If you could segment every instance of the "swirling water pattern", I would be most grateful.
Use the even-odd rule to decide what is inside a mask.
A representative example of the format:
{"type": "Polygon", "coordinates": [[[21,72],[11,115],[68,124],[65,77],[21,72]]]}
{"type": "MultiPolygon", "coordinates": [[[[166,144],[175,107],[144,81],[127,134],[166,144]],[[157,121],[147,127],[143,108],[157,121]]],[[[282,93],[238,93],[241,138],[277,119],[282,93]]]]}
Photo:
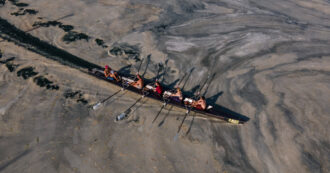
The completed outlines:
{"type": "MultiPolygon", "coordinates": [[[[191,68],[196,67],[185,89],[190,94],[209,72],[216,74],[206,93],[208,101],[222,105],[251,119],[243,126],[231,126],[209,123],[209,131],[205,130],[212,156],[220,166],[207,169],[212,171],[245,172],[330,172],[330,138],[329,132],[330,111],[330,2],[321,0],[305,1],[291,0],[287,1],[255,0],[223,0],[219,1],[209,0],[181,0],[161,1],[141,0],[131,1],[101,0],[96,2],[87,0],[81,1],[49,1],[47,6],[55,7],[47,11],[37,7],[45,5],[43,0],[29,2],[39,11],[39,15],[60,17],[62,13],[76,13],[73,17],[66,19],[62,22],[72,25],[80,32],[84,32],[92,38],[102,38],[110,48],[116,45],[133,45],[139,48],[142,58],[151,53],[151,65],[169,59],[169,66],[173,73],[168,73],[165,77],[165,84],[171,84],[191,68]],[[62,12],[55,11],[63,7],[62,12]]],[[[98,46],[95,42],[82,40],[71,43],[62,42],[63,31],[57,28],[42,28],[31,32],[31,34],[51,43],[95,64],[103,65],[109,62],[119,68],[124,63],[131,63],[117,57],[107,57],[105,48],[98,46]]],[[[35,22],[35,18],[20,20],[6,15],[10,9],[8,3],[1,10],[0,15],[24,30],[29,28],[35,22]]],[[[149,66],[148,72],[151,76],[157,72],[156,66],[149,66]]],[[[202,166],[195,166],[194,172],[203,172],[202,166]]],[[[191,172],[190,168],[184,167],[181,172],[191,172]]],[[[192,134],[191,139],[205,139],[192,134]]],[[[177,169],[182,168],[171,162],[177,169]]],[[[165,168],[162,172],[172,172],[165,168]]],[[[119,167],[114,170],[125,170],[119,167]]]]}

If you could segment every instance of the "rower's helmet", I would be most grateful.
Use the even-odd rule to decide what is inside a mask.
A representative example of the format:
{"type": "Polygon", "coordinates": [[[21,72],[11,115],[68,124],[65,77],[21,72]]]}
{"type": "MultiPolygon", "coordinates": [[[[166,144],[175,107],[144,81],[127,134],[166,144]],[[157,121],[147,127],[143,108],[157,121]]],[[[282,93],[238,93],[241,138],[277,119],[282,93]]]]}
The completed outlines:
{"type": "Polygon", "coordinates": [[[105,65],[105,69],[108,69],[110,67],[107,65],[105,65]]]}

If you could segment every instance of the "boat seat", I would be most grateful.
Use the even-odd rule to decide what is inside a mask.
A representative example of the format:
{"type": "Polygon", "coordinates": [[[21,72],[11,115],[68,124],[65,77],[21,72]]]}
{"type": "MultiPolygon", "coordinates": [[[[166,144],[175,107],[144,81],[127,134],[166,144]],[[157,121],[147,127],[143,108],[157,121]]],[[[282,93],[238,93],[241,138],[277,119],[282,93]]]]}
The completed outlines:
{"type": "Polygon", "coordinates": [[[150,85],[146,85],[145,87],[150,90],[154,90],[155,88],[154,87],[150,85]]]}
{"type": "Polygon", "coordinates": [[[190,98],[185,98],[184,100],[185,104],[187,102],[190,104],[192,104],[194,100],[190,98]]]}
{"type": "Polygon", "coordinates": [[[135,81],[131,79],[126,77],[122,77],[122,80],[129,83],[133,82],[135,81]]]}

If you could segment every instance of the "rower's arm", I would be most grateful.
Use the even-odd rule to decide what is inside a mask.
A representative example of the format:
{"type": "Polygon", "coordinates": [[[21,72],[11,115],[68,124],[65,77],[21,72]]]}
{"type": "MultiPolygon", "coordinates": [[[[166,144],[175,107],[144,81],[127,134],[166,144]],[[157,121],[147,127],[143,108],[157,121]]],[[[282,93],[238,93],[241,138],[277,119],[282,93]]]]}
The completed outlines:
{"type": "Polygon", "coordinates": [[[104,76],[106,77],[110,76],[109,75],[105,69],[104,71],[104,76]]]}

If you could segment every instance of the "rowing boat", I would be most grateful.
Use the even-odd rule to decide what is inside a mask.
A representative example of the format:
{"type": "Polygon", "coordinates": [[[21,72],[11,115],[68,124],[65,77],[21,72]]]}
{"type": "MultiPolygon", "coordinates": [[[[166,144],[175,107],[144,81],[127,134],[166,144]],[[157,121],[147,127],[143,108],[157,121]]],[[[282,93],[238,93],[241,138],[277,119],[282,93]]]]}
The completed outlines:
{"type": "MultiPolygon", "coordinates": [[[[120,87],[124,87],[128,90],[135,93],[140,95],[144,95],[149,98],[159,101],[163,102],[165,100],[157,94],[153,92],[152,93],[153,85],[150,83],[146,84],[144,88],[148,90],[147,95],[144,89],[144,93],[143,91],[133,87],[126,84],[134,81],[127,75],[118,73],[121,77],[122,78],[122,82],[117,82],[113,80],[107,79],[104,75],[103,69],[93,68],[94,69],[89,69],[88,73],[95,77],[100,78],[98,79],[104,80],[114,85],[116,85],[120,87]]],[[[238,119],[226,116],[223,115],[223,111],[220,110],[209,105],[208,109],[204,110],[194,109],[196,108],[191,108],[190,112],[191,111],[195,112],[197,116],[208,119],[224,121],[229,123],[236,124],[241,124],[245,123],[245,121],[238,119]]],[[[185,103],[177,102],[171,99],[167,99],[167,104],[180,108],[185,109],[186,107],[185,103]]],[[[165,89],[167,88],[163,88],[164,90],[164,95],[170,95],[172,91],[165,89]]],[[[190,98],[185,97],[187,98],[184,98],[184,102],[191,102],[194,100],[190,98]]]]}

